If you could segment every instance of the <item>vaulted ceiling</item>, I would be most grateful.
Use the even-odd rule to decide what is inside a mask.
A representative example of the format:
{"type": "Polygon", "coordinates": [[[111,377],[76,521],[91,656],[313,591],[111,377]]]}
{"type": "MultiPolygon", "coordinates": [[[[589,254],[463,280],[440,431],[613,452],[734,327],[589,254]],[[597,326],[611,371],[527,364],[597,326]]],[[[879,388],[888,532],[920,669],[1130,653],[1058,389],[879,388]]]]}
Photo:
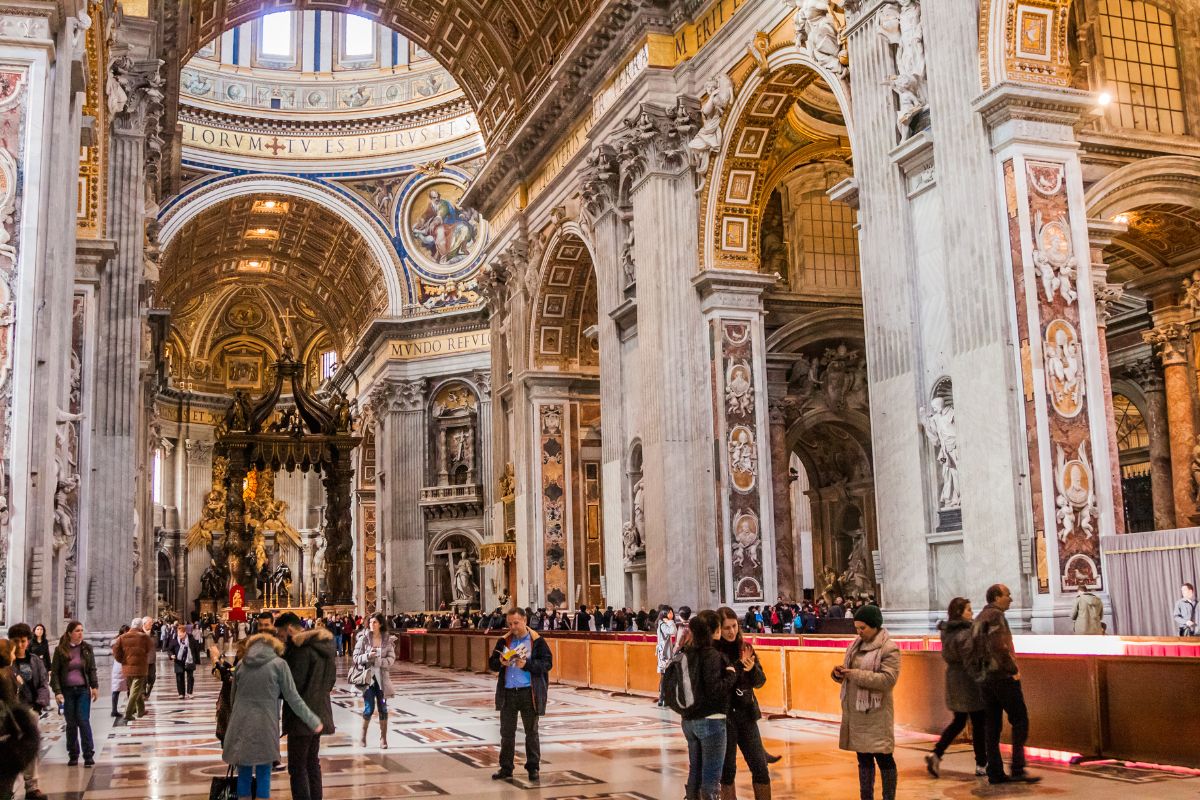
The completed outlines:
{"type": "Polygon", "coordinates": [[[1114,239],[1105,252],[1105,259],[1109,266],[1109,281],[1130,282],[1137,289],[1149,282],[1178,278],[1188,274],[1200,264],[1200,208],[1168,203],[1159,203],[1134,209],[1122,214],[1128,224],[1128,231],[1114,239]]]}
{"type": "MultiPolygon", "coordinates": [[[[297,316],[287,326],[298,355],[324,331],[343,358],[365,326],[387,308],[387,294],[380,266],[374,260],[363,237],[346,221],[317,203],[293,197],[256,195],[232,198],[207,209],[188,221],[170,241],[164,255],[158,302],[172,309],[175,328],[191,358],[208,358],[210,348],[226,333],[236,333],[240,320],[257,319],[266,333],[255,334],[277,349],[284,333],[278,320],[287,311],[297,316]],[[210,328],[222,319],[231,330],[223,333],[210,328]],[[240,310],[231,316],[225,307],[232,304],[240,310]]],[[[244,325],[247,336],[259,326],[244,325]]]]}
{"type": "Polygon", "coordinates": [[[460,84],[474,108],[489,144],[513,126],[533,99],[547,89],[546,81],[555,63],[605,0],[192,0],[189,13],[179,14],[181,63],[185,63],[200,47],[227,29],[272,11],[314,9],[357,13],[399,31],[440,61],[460,84]]]}

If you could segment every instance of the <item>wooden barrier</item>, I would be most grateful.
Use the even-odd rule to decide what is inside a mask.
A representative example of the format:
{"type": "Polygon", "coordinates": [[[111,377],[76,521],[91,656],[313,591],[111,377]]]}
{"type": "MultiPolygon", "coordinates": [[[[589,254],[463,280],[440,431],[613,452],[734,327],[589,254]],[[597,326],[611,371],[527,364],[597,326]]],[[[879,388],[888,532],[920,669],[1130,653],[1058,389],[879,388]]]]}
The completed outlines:
{"type": "MultiPolygon", "coordinates": [[[[1023,654],[1018,657],[1030,720],[1030,746],[1085,755],[1200,768],[1200,714],[1196,714],[1194,698],[1200,697],[1200,661],[1186,656],[1115,656],[1023,654]]],[[[768,681],[757,693],[762,712],[831,719],[840,719],[839,687],[829,678],[833,667],[842,662],[844,641],[803,637],[801,645],[782,646],[761,638],[756,649],[768,681]]],[[[650,697],[657,696],[659,679],[653,638],[624,635],[553,634],[546,637],[554,659],[551,682],[650,697]]],[[[900,678],[894,696],[896,723],[904,728],[936,734],[951,720],[944,695],[945,665],[932,637],[913,637],[905,642],[900,678]]],[[[497,634],[467,631],[432,631],[400,634],[399,652],[413,662],[484,673],[497,634]]]]}

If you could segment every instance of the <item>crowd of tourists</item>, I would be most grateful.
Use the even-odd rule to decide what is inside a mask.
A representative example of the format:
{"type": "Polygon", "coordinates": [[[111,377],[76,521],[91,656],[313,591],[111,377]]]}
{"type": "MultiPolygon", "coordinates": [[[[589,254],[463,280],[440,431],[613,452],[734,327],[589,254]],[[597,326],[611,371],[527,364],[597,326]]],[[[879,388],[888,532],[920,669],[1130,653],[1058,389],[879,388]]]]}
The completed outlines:
{"type": "MultiPolygon", "coordinates": [[[[778,760],[763,747],[756,694],[769,680],[746,633],[808,631],[812,619],[851,619],[855,636],[829,678],[838,685],[842,713],[838,746],[857,755],[860,797],[872,799],[878,775],[884,800],[894,800],[897,791],[893,691],[901,671],[901,651],[884,625],[884,613],[869,597],[847,603],[836,597],[833,602],[780,603],[739,614],[729,607],[701,611],[663,606],[653,611],[582,607],[574,613],[516,608],[463,615],[321,614],[312,619],[266,611],[238,624],[204,616],[193,624],[169,618],[134,617],[110,643],[114,662],[111,679],[112,714],[119,726],[146,715],[160,657],[171,665],[179,700],[192,699],[196,672],[204,658],[221,685],[215,710],[216,732],[237,798],[269,798],[272,771],[280,766],[279,729],[286,735],[291,796],[299,800],[322,797],[320,740],[334,731],[331,694],[337,678],[337,656],[351,657],[347,679],[363,695],[357,744],[367,748],[373,719],[378,719],[378,748],[388,748],[388,703],[395,690],[390,671],[396,659],[393,631],[413,627],[439,627],[443,621],[498,633],[488,665],[497,675],[495,705],[500,714],[501,747],[496,781],[513,778],[518,718],[525,736],[525,768],[531,781],[539,780],[541,760],[538,721],[547,711],[552,654],[541,630],[654,631],[660,685],[658,704],[678,713],[689,753],[688,800],[733,799],[739,751],[749,771],[756,800],[771,797],[770,764],[778,760]]],[[[1009,588],[998,583],[986,591],[986,605],[976,616],[969,598],[954,597],[939,628],[945,665],[945,699],[953,718],[925,760],[929,774],[938,778],[946,751],[970,723],[976,775],[994,784],[1039,781],[1025,769],[1029,721],[1007,613],[1013,601],[1009,588]],[[999,743],[1005,718],[1011,727],[1011,761],[1006,772],[999,743]]],[[[95,746],[89,716],[99,694],[96,657],[81,622],[70,621],[56,644],[42,625],[14,624],[0,642],[0,737],[7,758],[0,759],[0,800],[10,800],[21,780],[28,800],[48,797],[39,785],[40,720],[56,708],[64,720],[67,766],[94,766],[95,746]]],[[[1078,633],[1103,633],[1094,594],[1080,589],[1071,615],[1078,633]]],[[[1181,636],[1198,630],[1196,592],[1187,582],[1171,618],[1181,636]]]]}

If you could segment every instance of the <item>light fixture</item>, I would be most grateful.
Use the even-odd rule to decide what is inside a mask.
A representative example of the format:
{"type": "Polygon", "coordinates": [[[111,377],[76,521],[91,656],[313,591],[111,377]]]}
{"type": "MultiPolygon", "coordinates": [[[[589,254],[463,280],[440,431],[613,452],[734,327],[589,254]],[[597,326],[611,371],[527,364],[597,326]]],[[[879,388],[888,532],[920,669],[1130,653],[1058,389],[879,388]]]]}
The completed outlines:
{"type": "Polygon", "coordinates": [[[1112,102],[1113,99],[1111,93],[1107,91],[1102,91],[1097,98],[1098,105],[1103,108],[1109,106],[1112,102]]]}
{"type": "Polygon", "coordinates": [[[260,267],[260,261],[256,260],[251,260],[247,262],[247,266],[251,268],[256,268],[260,267]]]}
{"type": "Polygon", "coordinates": [[[1114,216],[1113,221],[1116,223],[1124,225],[1128,225],[1130,221],[1130,216],[1126,213],[1120,213],[1114,216]]]}
{"type": "Polygon", "coordinates": [[[263,202],[263,207],[267,209],[274,209],[276,205],[276,201],[272,200],[268,200],[263,202]]]}
{"type": "Polygon", "coordinates": [[[259,227],[256,232],[260,235],[264,235],[267,233],[267,229],[262,227],[259,227]]]}

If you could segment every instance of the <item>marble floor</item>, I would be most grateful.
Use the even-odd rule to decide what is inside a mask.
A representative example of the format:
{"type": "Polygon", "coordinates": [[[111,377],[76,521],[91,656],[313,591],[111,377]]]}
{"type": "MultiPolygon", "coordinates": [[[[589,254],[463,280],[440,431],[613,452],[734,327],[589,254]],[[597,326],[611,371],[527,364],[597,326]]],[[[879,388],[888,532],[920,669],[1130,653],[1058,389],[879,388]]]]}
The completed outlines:
{"type": "MultiPolygon", "coordinates": [[[[486,677],[397,663],[393,671],[398,694],[391,703],[389,750],[380,751],[378,727],[373,725],[365,751],[351,742],[362,700],[343,682],[334,690],[336,733],[324,740],[322,752],[327,800],[423,797],[480,798],[556,798],[560,800],[675,800],[682,797],[688,762],[676,716],[645,700],[552,685],[550,713],[542,720],[543,763],[541,784],[533,787],[523,781],[519,752],[517,778],[511,783],[490,781],[498,756],[498,718],[493,706],[494,681],[486,677]]],[[[61,720],[55,714],[46,719],[42,787],[52,798],[119,800],[138,798],[207,798],[211,778],[225,773],[213,728],[217,681],[199,672],[194,699],[178,701],[169,664],[160,661],[160,675],[147,716],[131,725],[113,728],[106,694],[94,708],[92,716],[97,745],[96,767],[67,767],[61,720]]],[[[923,756],[933,748],[929,736],[902,735],[896,752],[901,771],[899,797],[927,800],[970,798],[1076,797],[1093,799],[1200,798],[1200,776],[1111,764],[1075,767],[1055,763],[1033,764],[1045,780],[1037,786],[992,787],[973,777],[969,746],[958,746],[946,757],[941,780],[933,780],[924,771],[923,756]]],[[[855,756],[838,750],[836,724],[794,718],[762,723],[768,750],[785,756],[772,770],[775,798],[857,799],[855,756]]],[[[286,773],[274,775],[273,797],[289,798],[286,773]]],[[[739,775],[739,797],[751,797],[747,775],[739,775]]]]}

